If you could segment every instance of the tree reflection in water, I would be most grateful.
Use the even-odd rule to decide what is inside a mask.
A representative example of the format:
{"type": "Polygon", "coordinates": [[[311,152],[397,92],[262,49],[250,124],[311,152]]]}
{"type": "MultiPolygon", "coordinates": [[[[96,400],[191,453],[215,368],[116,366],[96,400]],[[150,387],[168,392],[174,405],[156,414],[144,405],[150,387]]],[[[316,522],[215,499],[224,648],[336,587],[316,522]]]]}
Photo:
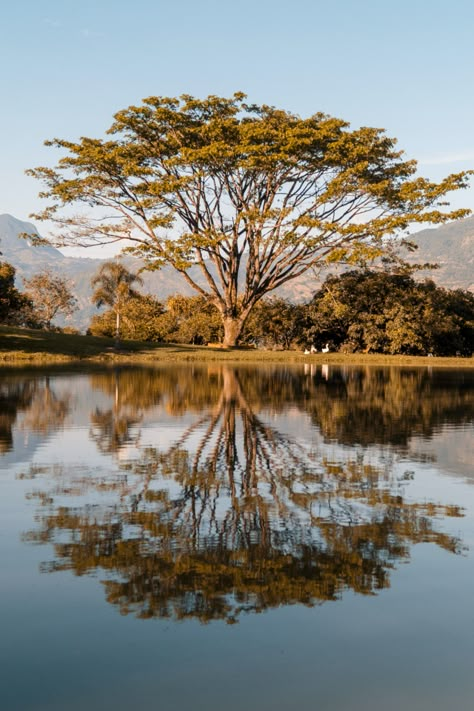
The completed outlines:
{"type": "Polygon", "coordinates": [[[387,444],[398,447],[405,447],[410,438],[417,434],[430,439],[438,427],[447,423],[468,424],[474,420],[474,383],[472,370],[461,372],[449,369],[434,371],[429,368],[366,367],[364,368],[332,368],[327,371],[328,380],[315,378],[309,388],[311,394],[307,402],[307,410],[313,421],[328,440],[335,440],[341,444],[354,445],[387,444]]]}
{"type": "Polygon", "coordinates": [[[117,452],[127,444],[138,444],[139,436],[135,429],[142,419],[140,407],[134,402],[130,406],[128,401],[127,394],[123,392],[122,381],[120,370],[116,367],[112,381],[109,374],[92,376],[92,386],[100,389],[112,396],[113,404],[110,409],[102,409],[97,406],[90,416],[91,424],[90,433],[100,452],[105,453],[117,452]]]}
{"type": "Polygon", "coordinates": [[[63,425],[70,410],[70,394],[58,395],[51,386],[49,376],[31,376],[27,378],[23,376],[7,374],[0,379],[0,455],[10,451],[13,447],[13,435],[12,430],[17,421],[18,416],[21,412],[23,416],[21,426],[23,430],[45,435],[56,430],[63,425]]]}
{"type": "MultiPolygon", "coordinates": [[[[254,372],[217,366],[208,377],[204,371],[161,371],[154,374],[152,390],[143,391],[143,373],[104,376],[104,390],[127,389],[127,407],[140,411],[162,401],[170,413],[196,412],[195,419],[168,448],[143,447],[137,459],[117,463],[116,475],[76,477],[74,488],[64,471],[43,498],[45,508],[40,512],[38,529],[25,535],[29,541],[54,544],[55,559],[42,567],[45,572],[71,570],[78,574],[101,574],[109,603],[117,605],[123,614],[133,613],[140,617],[197,618],[203,622],[218,618],[234,623],[242,611],[261,611],[278,605],[300,603],[308,605],[339,598],[346,589],[369,595],[389,586],[389,573],[396,563],[409,558],[411,545],[428,541],[454,553],[460,552],[460,541],[440,530],[438,517],[463,515],[458,508],[408,500],[405,496],[405,481],[397,481],[389,464],[383,469],[364,462],[364,457],[355,454],[344,462],[328,462],[311,444],[278,430],[264,415],[296,402],[306,402],[305,409],[313,414],[314,392],[303,393],[305,380],[290,371],[254,372]],[[79,493],[85,498],[74,506],[59,504],[69,492],[79,493]]],[[[114,450],[95,436],[102,451],[114,450]]]]}
{"type": "Polygon", "coordinates": [[[3,454],[11,450],[13,446],[13,439],[12,428],[17,419],[18,413],[30,406],[35,392],[35,385],[33,380],[25,379],[21,380],[11,378],[0,380],[0,454],[3,454]]]}

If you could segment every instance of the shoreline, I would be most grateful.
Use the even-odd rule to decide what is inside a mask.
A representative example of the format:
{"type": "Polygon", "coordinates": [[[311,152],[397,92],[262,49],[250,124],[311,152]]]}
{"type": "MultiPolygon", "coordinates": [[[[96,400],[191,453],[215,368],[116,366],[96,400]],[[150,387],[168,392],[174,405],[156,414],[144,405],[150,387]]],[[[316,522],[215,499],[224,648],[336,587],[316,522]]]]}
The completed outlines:
{"type": "Polygon", "coordinates": [[[458,368],[459,369],[474,368],[474,357],[452,356],[448,357],[400,355],[321,353],[306,355],[300,351],[271,351],[246,348],[229,348],[172,344],[156,344],[132,341],[124,342],[120,350],[115,350],[112,339],[32,330],[0,326],[0,368],[11,368],[52,365],[94,364],[99,365],[115,364],[148,365],[155,363],[211,363],[224,362],[240,364],[311,365],[393,366],[458,368]]]}

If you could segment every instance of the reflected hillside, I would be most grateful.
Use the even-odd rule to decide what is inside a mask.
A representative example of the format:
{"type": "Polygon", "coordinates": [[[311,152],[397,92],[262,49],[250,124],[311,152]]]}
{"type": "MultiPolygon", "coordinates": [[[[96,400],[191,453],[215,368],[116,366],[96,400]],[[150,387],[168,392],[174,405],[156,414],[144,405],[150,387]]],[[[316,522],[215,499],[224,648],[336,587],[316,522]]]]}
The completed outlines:
{"type": "MultiPolygon", "coordinates": [[[[182,422],[179,436],[165,447],[137,445],[137,457],[124,461],[118,457],[111,473],[74,471],[66,467],[38,475],[32,470],[38,502],[37,527],[24,535],[28,541],[51,546],[55,554],[42,568],[46,574],[69,569],[78,575],[97,575],[104,585],[107,600],[125,614],[131,613],[139,617],[236,621],[242,612],[258,612],[281,605],[297,604],[313,605],[340,598],[347,589],[369,596],[389,586],[393,569],[402,561],[408,561],[414,543],[432,543],[455,554],[461,550],[461,542],[443,531],[442,517],[463,515],[459,509],[409,498],[410,474],[397,478],[387,462],[382,469],[366,462],[360,451],[340,461],[330,461],[310,442],[284,432],[267,415],[299,402],[304,410],[310,410],[326,386],[314,379],[309,383],[292,371],[254,373],[224,366],[213,368],[208,379],[204,371],[161,371],[158,376],[155,396],[171,417],[193,413],[190,422],[182,422]]],[[[112,374],[94,385],[107,388],[117,404],[116,415],[127,406],[137,417],[150,397],[141,386],[120,385],[127,373],[112,374]]]]}

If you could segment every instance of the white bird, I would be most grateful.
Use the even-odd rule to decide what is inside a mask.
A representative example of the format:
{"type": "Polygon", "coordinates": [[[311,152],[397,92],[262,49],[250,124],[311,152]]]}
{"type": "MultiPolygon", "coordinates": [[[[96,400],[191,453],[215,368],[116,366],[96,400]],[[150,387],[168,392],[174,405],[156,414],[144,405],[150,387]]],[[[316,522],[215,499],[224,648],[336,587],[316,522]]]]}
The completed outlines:
{"type": "Polygon", "coordinates": [[[329,348],[329,343],[326,343],[326,345],[323,349],[322,347],[322,353],[328,353],[330,349],[329,348]]]}
{"type": "Polygon", "coordinates": [[[305,356],[306,355],[308,355],[312,352],[306,348],[304,351],[305,356]]]}
{"type": "Polygon", "coordinates": [[[317,350],[314,345],[312,345],[310,351],[311,354],[313,354],[317,353],[317,350]]]}

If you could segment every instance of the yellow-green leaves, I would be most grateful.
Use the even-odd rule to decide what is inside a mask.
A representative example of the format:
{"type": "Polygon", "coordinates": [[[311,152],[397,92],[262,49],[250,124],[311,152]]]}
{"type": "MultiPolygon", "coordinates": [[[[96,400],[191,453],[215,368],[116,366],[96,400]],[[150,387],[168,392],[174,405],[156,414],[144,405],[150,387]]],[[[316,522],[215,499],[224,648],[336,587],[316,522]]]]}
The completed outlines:
{"type": "Polygon", "coordinates": [[[147,97],[140,106],[131,106],[117,113],[105,139],[81,138],[77,143],[56,138],[46,144],[62,151],[56,167],[36,167],[28,172],[46,186],[41,194],[50,204],[36,218],[56,221],[67,240],[84,243],[133,240],[133,251],[142,253],[151,267],[169,263],[181,272],[198,293],[213,299],[223,313],[242,314],[240,303],[251,308],[262,296],[307,269],[328,261],[361,262],[387,248],[387,236],[396,237],[416,223],[437,223],[467,215],[467,211],[444,211],[448,192],[465,187],[470,173],[453,174],[437,184],[416,176],[416,162],[404,160],[403,154],[382,129],[364,127],[352,131],[348,123],[319,112],[306,119],[278,108],[247,103],[245,94],[238,92],[229,98],[212,95],[202,100],[186,94],[180,97],[147,97]],[[189,273],[189,266],[198,264],[207,284],[205,292],[189,273]]]}

